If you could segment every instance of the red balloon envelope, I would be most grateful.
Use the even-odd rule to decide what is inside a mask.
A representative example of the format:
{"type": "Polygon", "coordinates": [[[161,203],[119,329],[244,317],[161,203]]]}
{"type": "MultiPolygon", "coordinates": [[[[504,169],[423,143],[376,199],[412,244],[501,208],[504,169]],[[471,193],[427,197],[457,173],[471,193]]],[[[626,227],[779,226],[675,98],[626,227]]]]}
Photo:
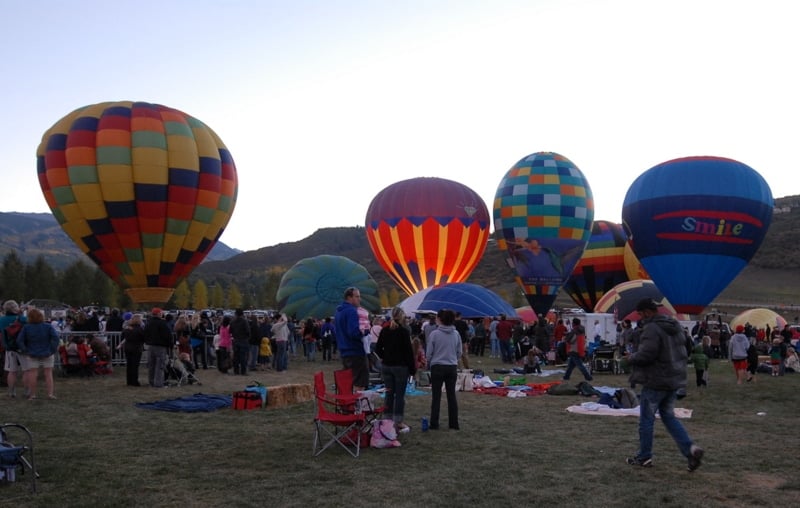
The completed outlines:
{"type": "Polygon", "coordinates": [[[431,286],[447,283],[464,282],[475,268],[483,255],[488,241],[490,221],[487,207],[478,194],[461,183],[439,178],[420,177],[394,183],[378,193],[371,202],[366,215],[366,229],[368,241],[377,260],[390,277],[409,295],[431,286]]]}

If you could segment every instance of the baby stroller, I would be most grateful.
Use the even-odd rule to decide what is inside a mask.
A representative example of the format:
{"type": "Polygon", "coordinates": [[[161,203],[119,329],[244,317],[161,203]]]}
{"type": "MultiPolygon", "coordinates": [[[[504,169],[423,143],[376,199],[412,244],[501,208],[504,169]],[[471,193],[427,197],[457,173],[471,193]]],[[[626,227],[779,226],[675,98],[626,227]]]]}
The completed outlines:
{"type": "Polygon", "coordinates": [[[165,368],[165,382],[175,381],[176,386],[181,386],[189,384],[194,384],[201,385],[200,380],[194,375],[195,368],[185,353],[177,355],[173,354],[168,358],[165,368]]]}
{"type": "Polygon", "coordinates": [[[592,359],[592,372],[605,372],[613,374],[619,374],[622,372],[618,350],[617,348],[611,345],[603,344],[594,349],[591,357],[592,359]]]}

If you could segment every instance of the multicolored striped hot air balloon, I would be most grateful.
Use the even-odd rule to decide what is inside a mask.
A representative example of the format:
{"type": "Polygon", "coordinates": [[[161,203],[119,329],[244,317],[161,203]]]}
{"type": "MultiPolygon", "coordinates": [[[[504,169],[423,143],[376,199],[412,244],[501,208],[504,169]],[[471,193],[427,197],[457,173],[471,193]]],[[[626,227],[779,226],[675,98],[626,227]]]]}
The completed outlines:
{"type": "Polygon", "coordinates": [[[594,221],[590,238],[582,256],[563,288],[576,304],[587,312],[592,312],[599,298],[618,284],[628,280],[624,260],[624,253],[627,237],[621,225],[606,221],[594,221]]]}
{"type": "Polygon", "coordinates": [[[366,216],[366,231],[369,244],[378,262],[390,277],[409,295],[431,286],[466,281],[482,257],[488,241],[490,223],[488,209],[478,194],[464,184],[441,178],[420,177],[394,183],[381,191],[371,201],[366,216]]]}
{"type": "Polygon", "coordinates": [[[515,278],[536,314],[547,315],[559,290],[569,277],[582,255],[590,236],[594,215],[594,201],[588,182],[581,171],[567,157],[551,152],[539,152],[527,156],[516,163],[503,177],[496,192],[493,209],[495,231],[498,247],[508,255],[508,264],[515,272],[515,278]]]}
{"type": "Polygon", "coordinates": [[[623,204],[622,219],[636,256],[652,279],[678,312],[699,315],[747,264],[762,243],[771,222],[774,204],[770,188],[761,175],[747,165],[731,159],[709,156],[696,156],[667,161],[646,171],[635,180],[628,190],[623,204]]]}
{"type": "Polygon", "coordinates": [[[101,103],[80,108],[65,116],[45,132],[37,151],[37,172],[43,194],[55,217],[68,236],[112,279],[125,289],[134,302],[166,303],[179,281],[186,276],[204,259],[221,235],[233,212],[237,194],[237,173],[232,157],[218,136],[202,122],[182,112],[162,105],[125,101],[101,103]]]}

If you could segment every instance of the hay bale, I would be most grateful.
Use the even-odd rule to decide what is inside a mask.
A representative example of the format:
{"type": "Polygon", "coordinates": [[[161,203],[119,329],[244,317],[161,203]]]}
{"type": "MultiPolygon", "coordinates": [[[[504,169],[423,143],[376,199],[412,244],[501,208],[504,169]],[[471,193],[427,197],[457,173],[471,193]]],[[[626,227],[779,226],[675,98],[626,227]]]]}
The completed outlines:
{"type": "Polygon", "coordinates": [[[285,407],[294,404],[312,400],[313,396],[313,391],[310,384],[288,384],[268,388],[268,408],[276,408],[285,407]]]}

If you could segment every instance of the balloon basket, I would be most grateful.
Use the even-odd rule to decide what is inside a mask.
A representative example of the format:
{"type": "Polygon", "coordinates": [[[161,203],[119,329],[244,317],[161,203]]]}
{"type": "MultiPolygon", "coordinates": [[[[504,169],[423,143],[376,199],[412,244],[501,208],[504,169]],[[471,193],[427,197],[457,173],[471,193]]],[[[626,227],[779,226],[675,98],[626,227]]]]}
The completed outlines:
{"type": "Polygon", "coordinates": [[[151,287],[149,288],[131,288],[124,291],[136,304],[153,303],[163,304],[169,301],[175,289],[171,288],[151,287]]]}

